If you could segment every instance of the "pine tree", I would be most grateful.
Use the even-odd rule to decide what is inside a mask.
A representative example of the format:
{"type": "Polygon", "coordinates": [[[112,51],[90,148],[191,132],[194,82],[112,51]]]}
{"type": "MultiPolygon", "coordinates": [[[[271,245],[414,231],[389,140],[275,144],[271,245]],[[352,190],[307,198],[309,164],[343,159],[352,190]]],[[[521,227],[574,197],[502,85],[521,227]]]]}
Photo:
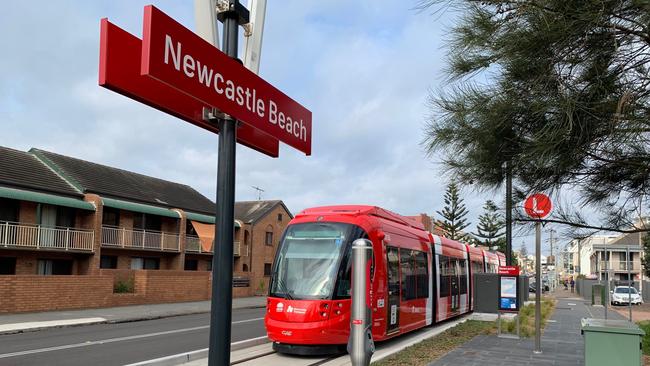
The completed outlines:
{"type": "MultiPolygon", "coordinates": [[[[459,182],[472,182],[474,188],[492,189],[501,187],[505,179],[505,163],[509,164],[515,184],[523,193],[557,190],[569,186],[582,202],[595,205],[604,213],[602,223],[588,227],[610,230],[628,227],[630,218],[624,214],[638,212],[650,196],[650,94],[650,0],[592,1],[540,0],[501,0],[487,1],[465,0],[421,0],[421,7],[437,6],[441,9],[453,9],[461,15],[448,37],[449,60],[447,67],[450,82],[431,95],[431,117],[425,139],[429,153],[443,164],[459,182]]],[[[587,224],[576,217],[561,218],[567,224],[587,224]]]]}
{"type": "Polygon", "coordinates": [[[465,218],[468,212],[465,206],[462,198],[459,197],[457,185],[452,181],[448,186],[444,198],[445,205],[442,211],[435,211],[443,218],[440,221],[442,228],[449,239],[456,240],[463,239],[466,235],[461,231],[465,228],[469,226],[469,224],[465,218]]]}
{"type": "Polygon", "coordinates": [[[487,200],[483,208],[485,212],[479,216],[479,222],[477,226],[477,232],[473,234],[480,239],[483,245],[490,247],[497,245],[499,247],[499,251],[505,252],[505,226],[505,222],[497,207],[492,200],[487,200]]]}

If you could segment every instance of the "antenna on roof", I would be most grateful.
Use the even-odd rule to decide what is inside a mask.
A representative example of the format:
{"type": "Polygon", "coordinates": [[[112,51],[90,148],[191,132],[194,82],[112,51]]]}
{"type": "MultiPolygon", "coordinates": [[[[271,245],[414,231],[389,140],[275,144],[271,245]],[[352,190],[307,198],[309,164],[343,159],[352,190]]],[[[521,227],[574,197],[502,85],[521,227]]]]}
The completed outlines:
{"type": "Polygon", "coordinates": [[[250,186],[257,191],[258,195],[258,201],[261,200],[262,192],[264,192],[264,190],[259,187],[255,186],[250,186]]]}

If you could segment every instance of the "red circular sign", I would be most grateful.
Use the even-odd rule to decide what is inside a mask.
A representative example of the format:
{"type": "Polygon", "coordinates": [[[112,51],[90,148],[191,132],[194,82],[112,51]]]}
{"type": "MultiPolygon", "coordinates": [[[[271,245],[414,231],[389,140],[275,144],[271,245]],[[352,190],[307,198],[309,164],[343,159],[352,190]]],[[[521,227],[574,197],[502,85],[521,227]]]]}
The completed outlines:
{"type": "Polygon", "coordinates": [[[552,208],[552,202],[549,196],[545,194],[541,193],[535,193],[530,196],[525,200],[524,204],[524,208],[528,216],[535,219],[541,219],[547,216],[551,212],[552,208]]]}

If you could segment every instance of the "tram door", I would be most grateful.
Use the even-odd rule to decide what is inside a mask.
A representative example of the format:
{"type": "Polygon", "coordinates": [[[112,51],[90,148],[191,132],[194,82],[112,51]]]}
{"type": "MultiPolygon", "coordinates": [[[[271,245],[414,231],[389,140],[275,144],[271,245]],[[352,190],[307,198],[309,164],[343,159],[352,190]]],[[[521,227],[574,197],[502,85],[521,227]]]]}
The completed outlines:
{"type": "Polygon", "coordinates": [[[387,333],[389,334],[399,330],[400,281],[399,274],[399,257],[398,248],[391,247],[387,247],[387,273],[388,293],[387,316],[387,333]]]}
{"type": "Polygon", "coordinates": [[[451,299],[451,312],[458,312],[460,309],[460,280],[459,276],[460,270],[460,264],[458,260],[454,258],[448,258],[449,274],[450,295],[451,299]]]}

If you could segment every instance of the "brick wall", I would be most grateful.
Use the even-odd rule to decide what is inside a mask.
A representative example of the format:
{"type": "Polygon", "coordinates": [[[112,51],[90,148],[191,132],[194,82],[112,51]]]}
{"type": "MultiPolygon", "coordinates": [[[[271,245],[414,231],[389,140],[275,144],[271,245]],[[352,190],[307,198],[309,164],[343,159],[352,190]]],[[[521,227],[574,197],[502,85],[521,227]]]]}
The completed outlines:
{"type": "Polygon", "coordinates": [[[113,281],[112,277],[87,276],[59,276],[18,275],[14,276],[0,276],[0,292],[7,296],[0,296],[0,313],[11,313],[82,308],[101,307],[106,305],[112,292],[113,281]]]}
{"type": "MultiPolygon", "coordinates": [[[[211,295],[211,272],[203,271],[169,271],[125,270],[99,270],[98,274],[88,275],[54,276],[20,275],[0,276],[0,313],[8,313],[46,311],[69,309],[106,307],[209,300],[211,295]],[[133,278],[135,289],[134,293],[113,294],[114,281],[133,278]]],[[[233,288],[233,297],[252,296],[251,288],[233,288]]]]}
{"type": "Polygon", "coordinates": [[[37,203],[33,202],[25,201],[21,201],[19,211],[19,222],[29,224],[37,224],[37,219],[36,215],[37,209],[37,203]]]}
{"type": "Polygon", "coordinates": [[[249,257],[242,257],[250,262],[249,265],[252,291],[261,293],[267,291],[270,277],[264,275],[264,267],[265,263],[272,264],[282,235],[290,219],[289,215],[282,205],[278,205],[251,227],[251,252],[249,257]],[[273,245],[266,245],[265,241],[267,229],[273,231],[273,245]],[[278,214],[282,214],[282,221],[278,221],[278,214]],[[264,290],[260,289],[263,285],[264,290]]]}

